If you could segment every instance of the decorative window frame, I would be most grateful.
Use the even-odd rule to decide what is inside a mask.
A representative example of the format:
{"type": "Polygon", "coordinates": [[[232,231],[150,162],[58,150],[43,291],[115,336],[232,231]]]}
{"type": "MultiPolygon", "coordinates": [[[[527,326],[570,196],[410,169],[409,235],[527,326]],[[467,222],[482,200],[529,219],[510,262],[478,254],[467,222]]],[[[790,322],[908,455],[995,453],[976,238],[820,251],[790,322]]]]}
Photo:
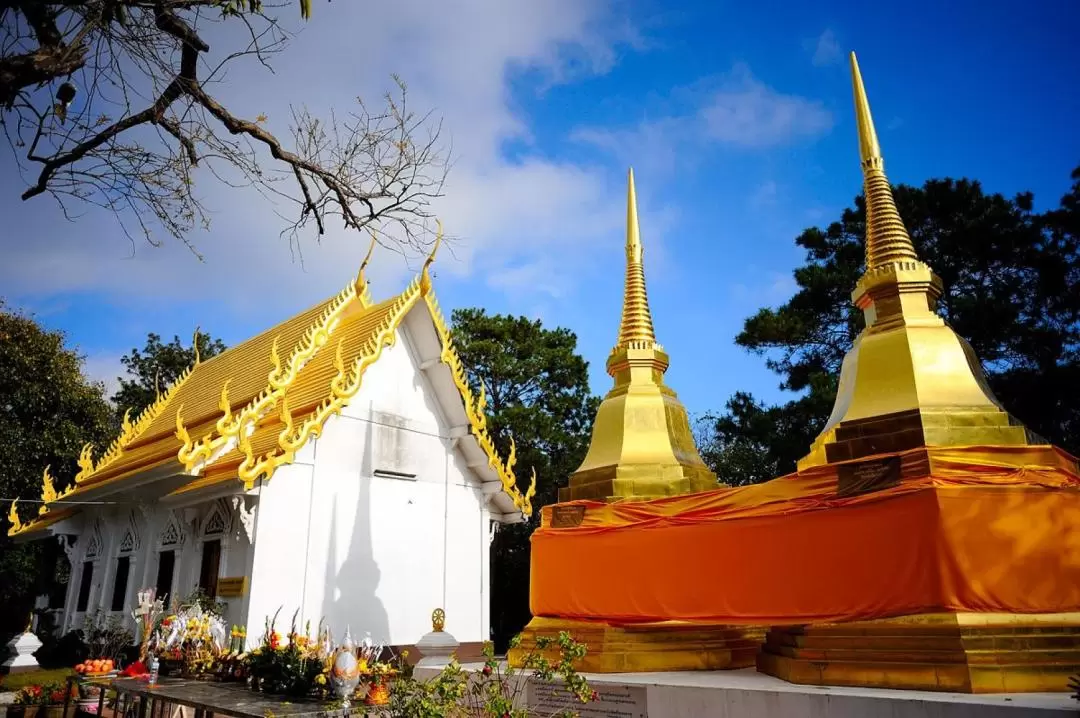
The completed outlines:
{"type": "Polygon", "coordinates": [[[92,522],[87,532],[87,541],[84,548],[82,556],[82,562],[92,561],[96,563],[99,562],[105,550],[104,541],[99,518],[95,517],[92,522]]]}
{"type": "Polygon", "coordinates": [[[182,570],[187,546],[189,545],[189,532],[184,518],[175,510],[169,509],[165,514],[154,543],[152,555],[148,560],[147,572],[148,580],[155,581],[160,562],[161,552],[172,551],[174,555],[173,571],[170,583],[170,595],[165,599],[171,602],[177,595],[182,595],[185,589],[181,586],[183,574],[182,570]]]}
{"type": "Polygon", "coordinates": [[[77,565],[73,565],[69,580],[72,588],[70,611],[71,622],[74,624],[78,617],[82,617],[98,608],[101,604],[102,593],[104,589],[102,563],[106,550],[101,524],[99,516],[88,517],[88,527],[77,537],[76,544],[82,546],[77,565]],[[92,564],[92,573],[90,591],[86,609],[82,611],[78,610],[78,595],[87,561],[92,564]]]}
{"type": "Polygon", "coordinates": [[[215,500],[207,511],[201,523],[200,540],[215,539],[222,539],[222,546],[226,545],[224,539],[231,534],[233,519],[233,510],[224,498],[223,498],[215,500]]]}
{"type": "Polygon", "coordinates": [[[129,510],[115,530],[115,547],[112,558],[103,577],[106,581],[102,585],[101,608],[106,608],[111,604],[116,574],[120,558],[125,557],[129,558],[127,582],[124,588],[124,595],[123,602],[125,607],[118,611],[109,611],[114,615],[125,615],[129,601],[132,597],[132,583],[139,581],[137,577],[143,562],[138,558],[142,544],[136,515],[134,510],[129,510]]]}
{"type": "Polygon", "coordinates": [[[198,523],[199,532],[193,543],[193,559],[189,565],[187,573],[188,577],[187,584],[193,590],[198,584],[203,548],[207,541],[219,541],[220,545],[218,577],[222,577],[228,565],[231,541],[229,539],[233,536],[234,518],[234,509],[225,497],[212,501],[201,517],[198,523]]]}
{"type": "Polygon", "coordinates": [[[168,510],[162,528],[157,537],[156,552],[171,550],[179,553],[187,543],[187,532],[184,521],[172,510],[168,510]]]}
{"type": "Polygon", "coordinates": [[[132,556],[138,552],[141,546],[140,534],[134,512],[129,512],[126,523],[122,528],[118,545],[117,557],[126,556],[132,556]]]}

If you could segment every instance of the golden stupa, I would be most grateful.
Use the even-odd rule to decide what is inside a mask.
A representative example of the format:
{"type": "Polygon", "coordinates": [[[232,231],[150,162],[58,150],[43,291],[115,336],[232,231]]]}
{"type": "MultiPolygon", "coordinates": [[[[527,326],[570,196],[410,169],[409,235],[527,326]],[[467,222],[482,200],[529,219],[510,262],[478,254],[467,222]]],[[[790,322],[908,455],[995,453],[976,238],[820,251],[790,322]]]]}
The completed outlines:
{"type": "Polygon", "coordinates": [[[800,469],[882,453],[924,446],[1021,445],[1044,443],[1007,414],[988,387],[980,364],[968,342],[961,338],[936,314],[936,304],[942,293],[941,280],[920,260],[895,205],[857,61],[852,52],[851,65],[866,209],[865,271],[852,294],[853,303],[864,312],[866,326],[843,361],[835,407],[822,433],[815,441],[809,454],[798,463],[800,469]]]}
{"type": "MultiPolygon", "coordinates": [[[[610,503],[632,503],[711,490],[718,486],[716,475],[703,463],[692,435],[686,408],[663,380],[670,359],[656,339],[646,289],[633,169],[628,174],[626,261],[623,306],[618,338],[605,367],[615,383],[598,408],[586,457],[559,494],[562,502],[588,500],[610,503]]],[[[537,617],[525,629],[521,647],[511,651],[510,662],[521,663],[538,635],[553,636],[565,629],[590,647],[581,669],[594,672],[651,671],[751,667],[765,628],[669,621],[623,623],[617,620],[567,620],[537,617]]],[[[573,526],[585,517],[581,504],[561,504],[543,520],[556,526],[573,526]]]]}
{"type": "MultiPolygon", "coordinates": [[[[532,538],[531,607],[534,618],[525,632],[524,647],[537,635],[566,629],[589,645],[586,670],[650,671],[744,665],[745,641],[760,635],[755,626],[771,625],[755,661],[759,670],[796,683],[971,692],[1065,691],[1068,676],[1080,671],[1080,466],[1075,458],[1026,431],[994,398],[972,349],[935,313],[942,283],[918,256],[895,205],[855,56],[851,57],[866,200],[866,268],[852,295],[867,323],[844,360],[833,414],[795,473],[759,485],[685,493],[624,487],[615,502],[610,491],[545,507],[532,538]],[[726,648],[730,660],[692,659],[694,649],[685,638],[694,630],[714,641],[697,652],[715,658],[726,648]]],[[[633,447],[635,423],[627,422],[621,442],[633,447]]]]}
{"type": "Polygon", "coordinates": [[[560,500],[595,499],[601,500],[644,499],[676,495],[712,489],[717,486],[717,476],[704,465],[693,439],[686,409],[663,380],[670,358],[656,339],[647,296],[633,172],[631,168],[628,179],[626,270],[622,315],[617,342],[606,363],[607,372],[614,380],[614,386],[604,398],[597,412],[588,451],[581,465],[570,477],[568,487],[560,490],[560,500]]]}

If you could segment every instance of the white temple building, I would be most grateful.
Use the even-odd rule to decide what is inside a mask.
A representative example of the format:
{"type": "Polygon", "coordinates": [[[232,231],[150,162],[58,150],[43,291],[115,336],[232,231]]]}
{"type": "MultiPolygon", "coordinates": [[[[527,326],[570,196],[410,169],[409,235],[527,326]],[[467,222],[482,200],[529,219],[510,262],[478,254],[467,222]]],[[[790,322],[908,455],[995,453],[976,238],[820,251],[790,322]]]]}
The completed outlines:
{"type": "Polygon", "coordinates": [[[100,609],[128,619],[139,588],[155,587],[159,596],[183,599],[198,587],[228,604],[227,621],[247,628],[249,646],[257,643],[267,617],[279,612],[278,630],[286,632],[294,612],[314,626],[323,618],[338,636],[347,627],[394,646],[410,645],[429,630],[432,609],[444,608],[449,626],[463,645],[489,639],[489,547],[496,522],[517,522],[530,513],[533,486],[523,495],[514,476],[514,456],[499,457],[485,426],[483,392],[472,392],[431,289],[429,261],[402,293],[378,304],[370,298],[363,272],[338,295],[190,369],[137,418],[125,421],[120,436],[100,456],[87,446],[74,482],[62,493],[46,468],[41,513],[27,522],[13,503],[10,534],[18,540],[59,540],[72,566],[60,627],[64,631],[80,628],[87,613],[100,609]]]}

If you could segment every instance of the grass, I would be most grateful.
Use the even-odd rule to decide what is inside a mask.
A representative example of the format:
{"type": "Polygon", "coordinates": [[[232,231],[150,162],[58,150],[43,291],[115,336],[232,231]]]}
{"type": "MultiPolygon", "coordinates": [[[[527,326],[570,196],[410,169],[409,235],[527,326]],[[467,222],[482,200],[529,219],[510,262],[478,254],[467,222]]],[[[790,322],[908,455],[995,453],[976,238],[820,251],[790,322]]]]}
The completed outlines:
{"type": "Polygon", "coordinates": [[[54,669],[39,669],[0,676],[0,692],[15,692],[28,685],[51,683],[63,683],[69,675],[75,672],[70,668],[56,668],[54,669]]]}

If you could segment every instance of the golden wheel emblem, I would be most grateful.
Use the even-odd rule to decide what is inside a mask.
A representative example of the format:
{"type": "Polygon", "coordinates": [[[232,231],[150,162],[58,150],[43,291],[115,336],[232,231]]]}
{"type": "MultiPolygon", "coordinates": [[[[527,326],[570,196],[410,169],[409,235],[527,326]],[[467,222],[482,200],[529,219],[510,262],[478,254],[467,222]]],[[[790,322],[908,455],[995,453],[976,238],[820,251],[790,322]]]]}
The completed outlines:
{"type": "Polygon", "coordinates": [[[444,630],[445,622],[445,611],[441,608],[436,608],[432,614],[432,624],[434,632],[441,632],[444,630]]]}

